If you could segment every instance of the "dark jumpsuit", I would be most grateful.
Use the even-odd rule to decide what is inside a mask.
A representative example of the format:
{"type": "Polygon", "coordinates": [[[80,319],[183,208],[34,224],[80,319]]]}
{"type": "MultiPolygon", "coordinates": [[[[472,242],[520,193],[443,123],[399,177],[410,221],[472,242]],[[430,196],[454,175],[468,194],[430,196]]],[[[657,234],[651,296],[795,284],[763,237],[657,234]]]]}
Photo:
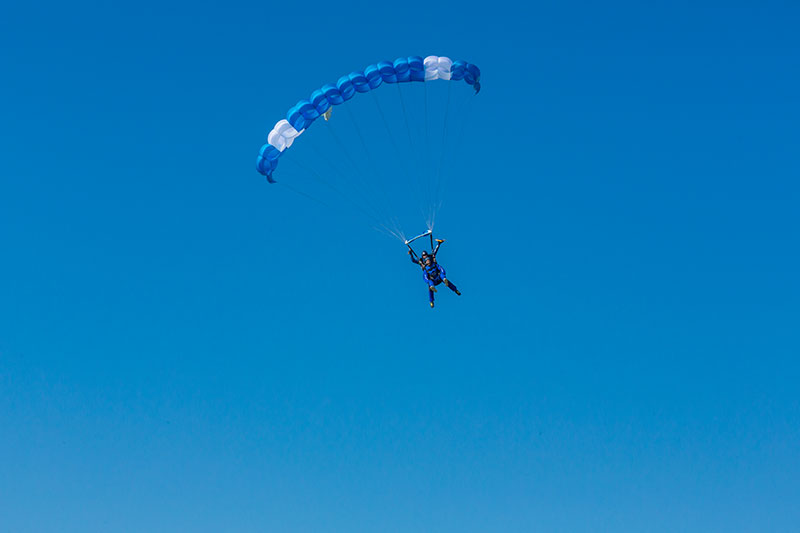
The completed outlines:
{"type": "MultiPolygon", "coordinates": [[[[423,273],[423,277],[429,287],[433,287],[442,283],[446,278],[446,273],[445,269],[434,261],[432,265],[426,267],[422,262],[422,260],[417,260],[412,256],[411,258],[412,262],[422,267],[423,273]]],[[[454,292],[458,292],[455,284],[448,280],[445,284],[454,292]]],[[[428,290],[430,303],[434,301],[434,292],[430,289],[428,290]]]]}

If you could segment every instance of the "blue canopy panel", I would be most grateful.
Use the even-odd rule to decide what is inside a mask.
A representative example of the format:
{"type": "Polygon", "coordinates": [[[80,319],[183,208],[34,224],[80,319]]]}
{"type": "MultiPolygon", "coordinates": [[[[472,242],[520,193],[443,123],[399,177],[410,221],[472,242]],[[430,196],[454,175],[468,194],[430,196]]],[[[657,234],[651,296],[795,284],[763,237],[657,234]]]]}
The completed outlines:
{"type": "Polygon", "coordinates": [[[356,93],[365,93],[378,88],[384,83],[426,82],[438,79],[456,81],[462,80],[474,87],[476,94],[480,91],[480,71],[477,66],[461,60],[453,61],[449,58],[441,56],[429,56],[425,58],[418,56],[396,58],[393,62],[383,61],[367,66],[363,72],[353,72],[340,78],[335,84],[327,84],[312,93],[308,99],[301,100],[287,112],[286,118],[278,121],[269,134],[267,142],[261,148],[257,157],[256,168],[271,183],[275,183],[272,175],[277,166],[279,157],[313,122],[333,106],[341,104],[354,97],[356,93]]]}

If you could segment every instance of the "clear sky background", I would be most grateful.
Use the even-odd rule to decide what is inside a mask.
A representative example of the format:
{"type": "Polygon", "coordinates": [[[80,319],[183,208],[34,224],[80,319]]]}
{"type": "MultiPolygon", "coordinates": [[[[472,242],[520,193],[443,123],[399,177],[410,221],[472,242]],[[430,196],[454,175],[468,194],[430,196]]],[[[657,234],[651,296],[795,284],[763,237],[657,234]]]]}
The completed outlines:
{"type": "Polygon", "coordinates": [[[604,2],[359,3],[30,2],[2,7],[0,28],[0,530],[18,532],[158,531],[261,532],[797,531],[800,526],[800,254],[798,243],[800,188],[800,12],[795,2],[604,2]],[[401,244],[278,186],[270,186],[254,170],[255,155],[275,121],[309,91],[374,61],[416,54],[460,57],[482,67],[483,89],[473,102],[472,129],[437,228],[448,240],[439,257],[464,295],[440,291],[436,310],[428,308],[424,286],[401,244]]]}

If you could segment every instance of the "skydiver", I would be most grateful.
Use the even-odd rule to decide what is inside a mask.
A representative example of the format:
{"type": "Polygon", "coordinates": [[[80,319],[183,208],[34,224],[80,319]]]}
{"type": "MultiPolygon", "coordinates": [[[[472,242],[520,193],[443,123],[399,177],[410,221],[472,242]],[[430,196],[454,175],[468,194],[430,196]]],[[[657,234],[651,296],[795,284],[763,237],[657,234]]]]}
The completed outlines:
{"type": "Polygon", "coordinates": [[[444,239],[436,239],[437,244],[430,255],[425,251],[421,252],[421,257],[417,258],[413,251],[409,248],[409,253],[412,262],[418,265],[422,268],[424,280],[428,283],[430,307],[434,308],[434,293],[437,292],[436,285],[443,283],[460,297],[461,294],[454,284],[446,278],[446,273],[444,268],[436,262],[436,255],[444,239]]]}

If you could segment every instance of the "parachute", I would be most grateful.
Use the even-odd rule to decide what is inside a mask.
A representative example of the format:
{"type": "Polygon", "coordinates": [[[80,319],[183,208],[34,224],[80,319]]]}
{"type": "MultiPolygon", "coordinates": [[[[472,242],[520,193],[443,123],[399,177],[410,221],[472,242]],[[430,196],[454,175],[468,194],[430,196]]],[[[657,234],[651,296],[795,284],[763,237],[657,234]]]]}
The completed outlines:
{"type": "MultiPolygon", "coordinates": [[[[383,61],[368,66],[362,71],[356,71],[342,77],[334,84],[326,84],[289,109],[285,117],[277,122],[267,136],[267,141],[261,148],[256,159],[256,169],[271,183],[276,183],[275,175],[279,161],[293,145],[314,123],[318,118],[323,117],[326,125],[336,122],[336,115],[332,115],[333,107],[345,104],[359,94],[372,92],[386,84],[397,84],[403,113],[407,111],[400,84],[426,83],[434,80],[463,81],[472,87],[477,95],[481,88],[479,68],[473,64],[459,60],[454,61],[447,57],[432,55],[424,58],[420,56],[400,57],[391,62],[383,61]]],[[[355,144],[352,139],[343,142],[337,139],[342,151],[348,151],[348,144],[355,144]]],[[[391,228],[390,233],[404,240],[403,233],[391,228]]],[[[363,210],[362,200],[350,200],[363,210]]],[[[415,143],[410,128],[407,134],[410,142],[415,143]]],[[[381,118],[386,122],[385,115],[377,101],[381,118]]],[[[358,136],[363,146],[365,136],[359,131],[358,136]]],[[[432,230],[432,217],[428,216],[428,227],[432,230]]],[[[427,114],[428,96],[426,87],[425,102],[427,114]]],[[[318,178],[324,173],[313,172],[318,178]]],[[[358,157],[348,157],[350,161],[358,157]]],[[[406,115],[406,128],[409,121],[406,115]]],[[[373,212],[368,213],[374,219],[373,212]]],[[[385,223],[379,223],[385,228],[385,223]]]]}

